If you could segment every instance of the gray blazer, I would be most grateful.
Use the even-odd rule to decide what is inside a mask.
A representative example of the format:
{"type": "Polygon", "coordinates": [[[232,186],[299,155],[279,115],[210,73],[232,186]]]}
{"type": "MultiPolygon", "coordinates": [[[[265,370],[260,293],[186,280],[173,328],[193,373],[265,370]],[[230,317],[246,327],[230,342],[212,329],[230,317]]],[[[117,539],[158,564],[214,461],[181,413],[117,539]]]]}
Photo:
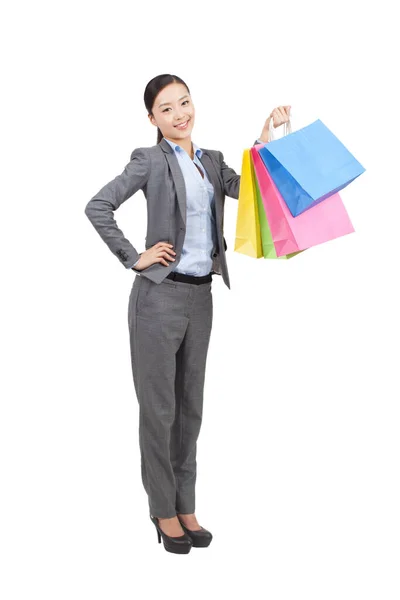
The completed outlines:
{"type": "MultiPolygon", "coordinates": [[[[148,218],[145,244],[146,250],[160,241],[171,243],[176,254],[176,260],[165,266],[158,262],[142,270],[132,269],[137,273],[159,284],[179,263],[185,235],[186,221],[186,193],[183,175],[173,149],[164,138],[157,144],[150,147],[139,147],[132,152],[130,161],[125,167],[123,172],[103,187],[88,203],[85,208],[85,213],[103,240],[126,268],[130,268],[139,259],[139,253],[118,227],[113,212],[126,200],[141,189],[146,197],[148,218]]],[[[225,284],[230,288],[230,283],[225,253],[227,246],[224,236],[224,209],[225,195],[237,199],[239,195],[240,175],[225,164],[222,151],[202,149],[203,153],[200,160],[214,188],[215,196],[215,206],[218,246],[213,256],[212,271],[221,275],[225,284]]],[[[260,143],[256,140],[253,145],[260,143]]]]}

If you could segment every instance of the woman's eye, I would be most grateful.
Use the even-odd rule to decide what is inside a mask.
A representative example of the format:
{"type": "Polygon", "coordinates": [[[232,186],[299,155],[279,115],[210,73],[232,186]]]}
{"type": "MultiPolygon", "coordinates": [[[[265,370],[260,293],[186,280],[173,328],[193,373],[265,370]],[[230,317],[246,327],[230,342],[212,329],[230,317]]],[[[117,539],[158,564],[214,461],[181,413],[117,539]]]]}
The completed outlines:
{"type": "MultiPolygon", "coordinates": [[[[182,105],[186,103],[187,102],[189,102],[189,100],[185,100],[182,104],[182,105]]],[[[163,112],[165,112],[169,110],[169,108],[167,108],[162,111],[163,112]]]]}

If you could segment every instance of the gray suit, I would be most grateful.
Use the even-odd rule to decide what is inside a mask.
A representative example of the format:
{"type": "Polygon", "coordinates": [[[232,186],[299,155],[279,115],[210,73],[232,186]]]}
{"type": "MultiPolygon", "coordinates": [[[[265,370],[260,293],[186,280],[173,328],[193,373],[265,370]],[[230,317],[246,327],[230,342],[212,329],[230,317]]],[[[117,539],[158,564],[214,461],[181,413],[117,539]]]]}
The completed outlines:
{"type": "MultiPolygon", "coordinates": [[[[186,197],[184,180],[175,153],[164,137],[159,144],[149,147],[136,148],[131,155],[131,160],[125,167],[124,171],[100,190],[88,203],[85,209],[85,213],[104,241],[125,267],[129,269],[139,259],[139,253],[118,227],[112,212],[141,188],[147,200],[148,217],[146,241],[146,249],[161,241],[172,243],[176,254],[176,261],[171,261],[168,267],[160,263],[156,263],[141,271],[133,270],[156,283],[160,283],[179,263],[185,235],[186,213],[186,197]]],[[[227,247],[223,232],[225,194],[237,200],[239,193],[240,175],[224,163],[222,151],[202,149],[203,153],[201,161],[214,188],[217,232],[219,246],[213,257],[213,272],[221,275],[226,285],[230,288],[230,284],[225,252],[227,247]]]]}
{"type": "MultiPolygon", "coordinates": [[[[135,278],[129,298],[128,318],[133,379],[140,408],[139,429],[142,481],[148,496],[150,515],[166,518],[173,517],[177,513],[195,513],[196,445],[202,420],[203,396],[206,361],[212,324],[212,282],[197,284],[171,280],[166,277],[179,262],[185,235],[186,213],[186,193],[183,175],[174,151],[163,138],[157,146],[136,148],[123,172],[99,191],[87,204],[85,212],[101,237],[126,268],[131,268],[139,257],[137,250],[124,236],[114,220],[113,211],[141,188],[147,200],[148,218],[146,241],[146,249],[163,240],[173,244],[177,259],[167,266],[157,263],[140,271],[132,269],[141,276],[135,278]]],[[[226,243],[223,234],[223,224],[225,195],[238,199],[240,175],[226,165],[220,151],[203,149],[201,162],[214,188],[218,246],[213,256],[213,272],[221,274],[226,285],[230,287],[229,277],[225,255],[226,243]]]]}

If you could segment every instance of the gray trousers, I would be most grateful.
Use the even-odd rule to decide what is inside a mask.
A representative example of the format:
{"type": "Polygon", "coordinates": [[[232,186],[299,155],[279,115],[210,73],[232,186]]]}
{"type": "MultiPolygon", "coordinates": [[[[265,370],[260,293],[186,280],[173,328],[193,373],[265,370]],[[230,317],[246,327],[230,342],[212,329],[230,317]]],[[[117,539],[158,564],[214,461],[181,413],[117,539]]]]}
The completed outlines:
{"type": "Polygon", "coordinates": [[[150,514],[162,518],[172,518],[178,513],[195,513],[196,445],[202,421],[205,368],[213,317],[212,283],[195,284],[164,279],[159,285],[145,277],[136,275],[129,298],[128,317],[132,367],[135,390],[139,405],[139,441],[141,456],[141,471],[143,484],[148,496],[150,514]]]}

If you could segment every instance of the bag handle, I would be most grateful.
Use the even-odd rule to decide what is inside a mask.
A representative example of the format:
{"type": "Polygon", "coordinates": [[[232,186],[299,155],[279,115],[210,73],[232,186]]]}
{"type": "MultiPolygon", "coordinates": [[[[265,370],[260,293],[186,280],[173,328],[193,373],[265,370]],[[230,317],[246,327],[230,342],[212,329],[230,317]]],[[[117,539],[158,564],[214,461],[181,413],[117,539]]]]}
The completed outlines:
{"type": "MultiPolygon", "coordinates": [[[[289,121],[284,123],[284,127],[283,136],[285,136],[291,133],[292,133],[291,121],[290,120],[290,114],[289,117],[289,121]]],[[[269,127],[269,141],[273,141],[274,139],[273,126],[273,116],[270,120],[269,127]]]]}

